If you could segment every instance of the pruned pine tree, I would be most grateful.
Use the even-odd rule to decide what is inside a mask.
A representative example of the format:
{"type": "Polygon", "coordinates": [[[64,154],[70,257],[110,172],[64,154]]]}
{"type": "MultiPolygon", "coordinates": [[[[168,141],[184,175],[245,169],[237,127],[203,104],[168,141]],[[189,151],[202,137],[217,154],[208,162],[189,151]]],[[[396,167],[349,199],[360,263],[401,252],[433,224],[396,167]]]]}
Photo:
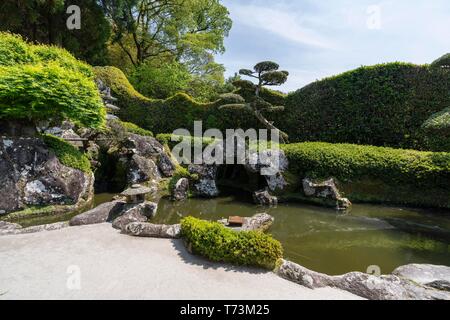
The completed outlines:
{"type": "Polygon", "coordinates": [[[278,129],[275,125],[264,116],[265,113],[272,113],[284,111],[284,106],[276,106],[263,99],[260,94],[265,86],[278,86],[284,84],[287,80],[289,73],[286,71],[278,71],[279,67],[277,63],[269,61],[265,61],[259,63],[254,66],[253,70],[247,69],[241,69],[239,72],[240,75],[247,76],[256,79],[257,84],[254,83],[248,80],[239,80],[234,82],[234,85],[244,90],[250,90],[254,91],[254,95],[246,101],[241,95],[234,93],[229,93],[221,95],[221,102],[224,104],[219,107],[220,111],[224,109],[239,110],[250,110],[258,120],[266,129],[278,131],[281,143],[287,143],[288,139],[287,134],[278,129]]]}

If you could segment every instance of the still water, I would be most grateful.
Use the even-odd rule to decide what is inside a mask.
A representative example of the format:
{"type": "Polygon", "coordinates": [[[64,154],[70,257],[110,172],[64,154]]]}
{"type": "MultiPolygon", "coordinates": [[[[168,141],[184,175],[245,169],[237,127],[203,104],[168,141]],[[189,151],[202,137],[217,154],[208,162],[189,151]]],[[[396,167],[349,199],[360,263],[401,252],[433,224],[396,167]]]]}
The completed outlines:
{"type": "MultiPolygon", "coordinates": [[[[254,205],[246,194],[235,194],[215,199],[191,199],[181,202],[175,202],[164,198],[159,201],[157,214],[150,222],[170,224],[178,223],[181,218],[189,215],[208,220],[216,220],[230,216],[251,216],[257,213],[266,212],[274,217],[275,221],[269,232],[283,244],[285,257],[315,271],[331,274],[340,274],[352,271],[366,272],[369,266],[378,266],[383,274],[389,273],[401,265],[412,263],[425,263],[450,265],[450,211],[444,211],[392,207],[377,205],[368,205],[354,204],[350,213],[342,214],[332,209],[295,203],[284,203],[272,208],[265,208],[254,205]]],[[[24,226],[43,224],[69,220],[73,214],[41,218],[25,219],[17,222],[24,226]]],[[[93,206],[110,201],[115,194],[96,194],[93,206]]]]}
{"type": "Polygon", "coordinates": [[[183,217],[189,215],[208,220],[216,220],[234,215],[249,216],[265,211],[274,217],[275,221],[269,232],[283,244],[286,258],[313,270],[330,274],[340,274],[352,271],[366,272],[369,266],[378,266],[383,274],[390,273],[398,266],[411,263],[425,263],[450,265],[450,212],[439,212],[429,210],[355,204],[350,212],[346,214],[339,213],[332,209],[293,203],[280,204],[274,208],[264,208],[253,205],[243,195],[224,197],[210,200],[192,199],[176,203],[164,198],[159,203],[157,215],[153,219],[153,223],[177,223],[183,217]]]}

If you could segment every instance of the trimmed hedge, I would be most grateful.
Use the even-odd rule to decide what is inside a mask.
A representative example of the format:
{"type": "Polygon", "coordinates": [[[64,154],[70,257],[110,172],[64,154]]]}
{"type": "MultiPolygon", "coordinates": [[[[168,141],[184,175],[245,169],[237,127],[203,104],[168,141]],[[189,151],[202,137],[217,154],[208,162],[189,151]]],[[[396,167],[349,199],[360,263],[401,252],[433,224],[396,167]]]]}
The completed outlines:
{"type": "Polygon", "coordinates": [[[181,222],[181,234],[192,247],[193,252],[204,256],[213,261],[234,263],[240,265],[246,265],[274,269],[278,260],[282,258],[283,252],[282,246],[280,242],[274,239],[269,235],[256,231],[244,231],[238,232],[231,230],[216,222],[210,222],[190,217],[186,217],[181,222]]]}
{"type": "Polygon", "coordinates": [[[429,144],[421,126],[432,114],[442,110],[450,105],[450,72],[406,63],[390,63],[367,67],[363,67],[313,83],[289,95],[286,100],[286,109],[280,120],[280,129],[288,133],[291,141],[322,141],[340,143],[350,143],[441,151],[447,151],[445,143],[441,145],[429,144]]]}
{"type": "MultiPolygon", "coordinates": [[[[258,122],[251,113],[247,112],[227,110],[219,110],[219,101],[207,103],[200,103],[184,93],[179,93],[165,100],[153,99],[144,96],[135,90],[122,71],[114,67],[95,67],[94,70],[97,78],[102,80],[107,85],[111,88],[112,94],[119,99],[117,104],[121,109],[119,116],[126,121],[134,123],[145,129],[149,130],[156,134],[165,133],[170,133],[177,129],[184,128],[193,131],[193,125],[196,120],[203,121],[203,129],[216,128],[222,130],[236,128],[259,128],[260,126],[258,122]]],[[[262,94],[269,100],[280,104],[284,98],[284,95],[274,91],[266,90],[262,94]]]]}
{"type": "Polygon", "coordinates": [[[86,155],[81,152],[75,147],[63,139],[49,134],[43,134],[42,137],[46,145],[52,150],[63,165],[89,173],[91,169],[89,160],[86,155]]]}
{"type": "Polygon", "coordinates": [[[415,206],[450,208],[450,153],[438,152],[428,152],[359,145],[322,143],[318,142],[309,142],[281,146],[289,161],[289,171],[285,176],[291,185],[282,197],[296,199],[305,200],[302,194],[301,180],[305,177],[315,178],[320,180],[331,177],[336,178],[340,189],[351,201],[360,202],[389,203],[402,205],[415,206]]]}
{"type": "Polygon", "coordinates": [[[428,152],[381,147],[345,144],[335,144],[316,142],[281,145],[290,163],[289,170],[299,173],[303,176],[307,175],[314,178],[327,178],[331,175],[341,181],[349,181],[360,178],[373,177],[391,184],[403,183],[418,187],[440,187],[450,191],[450,153],[438,152],[428,152]]]}

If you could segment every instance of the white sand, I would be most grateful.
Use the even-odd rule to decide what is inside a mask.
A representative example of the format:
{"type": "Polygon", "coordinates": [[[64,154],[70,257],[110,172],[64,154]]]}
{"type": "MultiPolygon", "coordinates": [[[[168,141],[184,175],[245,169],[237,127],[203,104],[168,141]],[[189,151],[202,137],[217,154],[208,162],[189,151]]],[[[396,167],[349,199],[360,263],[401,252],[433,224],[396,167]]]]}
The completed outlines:
{"type": "Polygon", "coordinates": [[[173,240],[142,238],[133,237],[121,234],[106,223],[97,225],[74,227],[53,231],[47,231],[31,234],[4,236],[0,237],[0,299],[245,299],[361,299],[350,293],[332,288],[325,288],[312,290],[280,278],[273,273],[250,268],[235,267],[230,265],[213,263],[188,253],[180,240],[173,240]],[[78,269],[80,277],[76,276],[78,269]],[[76,283],[80,284],[79,290],[76,283]]]}

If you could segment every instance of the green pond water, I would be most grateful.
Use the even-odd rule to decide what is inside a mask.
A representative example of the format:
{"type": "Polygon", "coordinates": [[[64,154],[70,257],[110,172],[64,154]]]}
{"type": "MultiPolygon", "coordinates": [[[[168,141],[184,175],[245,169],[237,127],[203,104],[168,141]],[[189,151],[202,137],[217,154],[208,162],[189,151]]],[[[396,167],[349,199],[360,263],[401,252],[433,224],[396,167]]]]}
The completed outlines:
{"type": "Polygon", "coordinates": [[[164,198],[159,203],[157,215],[151,220],[155,223],[177,223],[183,217],[189,215],[208,220],[217,220],[231,215],[248,216],[265,211],[274,217],[275,221],[269,232],[283,244],[286,258],[313,270],[335,275],[353,271],[367,272],[369,266],[378,266],[383,274],[390,273],[398,266],[411,263],[425,263],[450,265],[450,213],[419,209],[389,207],[376,205],[361,205],[355,204],[350,212],[346,214],[339,213],[332,209],[293,203],[280,204],[273,208],[263,208],[254,205],[242,195],[207,200],[191,199],[176,203],[164,198]]]}
{"type": "MultiPolygon", "coordinates": [[[[286,258],[313,270],[330,274],[340,274],[352,271],[367,272],[369,266],[378,266],[383,274],[389,273],[401,265],[412,263],[425,263],[450,265],[450,212],[433,210],[392,207],[377,205],[368,205],[354,204],[350,213],[342,214],[332,209],[296,203],[284,203],[272,208],[265,208],[254,205],[247,193],[242,193],[214,199],[191,199],[181,202],[175,202],[164,198],[159,201],[157,214],[150,222],[171,224],[179,222],[181,218],[189,215],[208,220],[216,220],[236,215],[249,217],[257,213],[266,212],[274,217],[275,221],[269,232],[283,244],[286,258]]],[[[50,217],[18,220],[24,227],[34,225],[69,220],[74,214],[50,217]]],[[[113,194],[96,194],[93,206],[112,200],[113,194]]]]}

